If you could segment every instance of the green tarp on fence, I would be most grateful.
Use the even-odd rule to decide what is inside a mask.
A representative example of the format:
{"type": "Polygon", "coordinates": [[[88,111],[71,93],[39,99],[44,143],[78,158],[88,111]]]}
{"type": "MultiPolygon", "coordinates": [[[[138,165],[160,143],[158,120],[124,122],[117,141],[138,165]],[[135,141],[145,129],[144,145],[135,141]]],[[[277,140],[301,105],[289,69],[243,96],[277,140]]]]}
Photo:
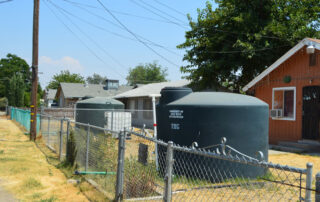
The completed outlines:
{"type": "MultiPolygon", "coordinates": [[[[24,110],[11,107],[11,115],[10,113],[11,120],[14,120],[18,122],[23,126],[24,126],[27,131],[30,131],[30,117],[31,119],[30,111],[28,110],[24,110]]],[[[37,115],[37,133],[39,132],[40,126],[40,115],[37,115]]]]}

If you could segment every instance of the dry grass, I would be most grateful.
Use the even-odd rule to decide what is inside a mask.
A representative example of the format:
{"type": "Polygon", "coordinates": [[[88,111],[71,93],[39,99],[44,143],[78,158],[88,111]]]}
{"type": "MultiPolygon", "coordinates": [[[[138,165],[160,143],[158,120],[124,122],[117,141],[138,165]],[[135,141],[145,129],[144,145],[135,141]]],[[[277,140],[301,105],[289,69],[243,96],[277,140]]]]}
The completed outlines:
{"type": "Polygon", "coordinates": [[[313,173],[314,175],[319,172],[320,172],[320,155],[316,156],[307,155],[290,153],[286,153],[284,154],[278,154],[270,155],[269,157],[269,161],[271,161],[273,163],[279,163],[279,164],[291,166],[301,168],[306,168],[306,165],[308,162],[313,163],[313,173]]]}
{"type": "Polygon", "coordinates": [[[47,162],[45,157],[38,149],[34,143],[28,141],[28,136],[24,135],[21,131],[12,121],[6,120],[0,120],[0,146],[0,172],[1,186],[15,195],[16,198],[23,201],[88,201],[86,197],[82,194],[78,188],[70,184],[67,184],[65,175],[58,169],[47,162]]]}

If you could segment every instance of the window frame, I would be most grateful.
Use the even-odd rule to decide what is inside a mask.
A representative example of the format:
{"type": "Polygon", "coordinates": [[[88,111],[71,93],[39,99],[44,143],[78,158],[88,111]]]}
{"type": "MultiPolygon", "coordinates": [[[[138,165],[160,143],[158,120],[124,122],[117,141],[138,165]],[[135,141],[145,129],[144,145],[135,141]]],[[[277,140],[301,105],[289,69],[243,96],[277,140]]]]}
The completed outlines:
{"type": "MultiPolygon", "coordinates": [[[[292,118],[288,117],[280,117],[282,118],[270,117],[274,120],[280,120],[295,121],[296,119],[296,88],[295,86],[291,86],[289,87],[277,87],[272,89],[272,111],[274,108],[274,95],[275,91],[283,91],[283,95],[286,90],[293,90],[293,116],[292,118]]],[[[283,97],[283,106],[284,108],[284,95],[283,97]]],[[[285,109],[281,109],[283,110],[285,109]]]]}

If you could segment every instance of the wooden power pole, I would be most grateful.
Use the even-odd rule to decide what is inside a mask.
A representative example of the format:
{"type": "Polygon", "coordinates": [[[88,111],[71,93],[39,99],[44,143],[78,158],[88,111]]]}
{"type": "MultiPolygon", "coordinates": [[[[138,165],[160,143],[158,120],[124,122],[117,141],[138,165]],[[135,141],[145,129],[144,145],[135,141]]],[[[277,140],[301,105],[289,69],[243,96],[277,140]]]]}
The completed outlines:
{"type": "Polygon", "coordinates": [[[34,4],[33,23],[33,35],[32,56],[32,83],[31,102],[31,106],[30,104],[31,112],[31,116],[30,123],[31,121],[30,134],[30,139],[31,141],[35,141],[37,132],[37,101],[38,81],[38,58],[39,38],[39,0],[34,0],[34,4]]]}

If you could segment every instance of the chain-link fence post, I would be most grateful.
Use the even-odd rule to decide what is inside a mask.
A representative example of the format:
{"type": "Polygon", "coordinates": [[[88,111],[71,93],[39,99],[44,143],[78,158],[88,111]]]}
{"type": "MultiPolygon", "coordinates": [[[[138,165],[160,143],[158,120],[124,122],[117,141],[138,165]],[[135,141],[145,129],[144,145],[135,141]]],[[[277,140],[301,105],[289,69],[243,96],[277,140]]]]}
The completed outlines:
{"type": "Polygon", "coordinates": [[[123,194],[124,170],[124,166],[125,148],[125,134],[126,134],[125,130],[119,133],[118,152],[118,158],[117,175],[116,186],[115,201],[122,201],[123,199],[123,194]]]}
{"type": "Polygon", "coordinates": [[[50,146],[50,121],[51,117],[49,115],[48,117],[48,122],[47,133],[48,137],[47,138],[47,145],[50,146]]]}
{"type": "Polygon", "coordinates": [[[310,202],[312,201],[311,197],[312,181],[312,172],[313,164],[311,163],[307,163],[307,167],[306,180],[306,187],[305,200],[306,202],[310,202]]]}
{"type": "Polygon", "coordinates": [[[113,131],[113,127],[114,113],[112,109],[111,116],[111,131],[113,131]]]}
{"type": "Polygon", "coordinates": [[[316,175],[316,184],[315,182],[316,187],[315,198],[315,202],[320,202],[320,173],[319,171],[316,175]]]}
{"type": "Polygon", "coordinates": [[[68,118],[66,119],[67,123],[66,136],[66,157],[68,157],[68,144],[70,132],[70,119],[68,118]]]}
{"type": "Polygon", "coordinates": [[[86,146],[86,150],[85,165],[85,171],[88,171],[89,161],[89,153],[90,137],[90,126],[91,125],[87,124],[87,135],[86,146]]]}
{"type": "Polygon", "coordinates": [[[60,122],[60,135],[59,140],[60,138],[59,147],[59,160],[62,161],[62,156],[63,142],[63,125],[64,119],[61,119],[60,122]]]}
{"type": "Polygon", "coordinates": [[[172,179],[173,163],[173,142],[169,140],[167,148],[166,161],[166,165],[165,182],[165,187],[164,192],[165,190],[164,197],[164,202],[171,202],[172,194],[172,186],[171,188],[172,183],[172,179]]]}

